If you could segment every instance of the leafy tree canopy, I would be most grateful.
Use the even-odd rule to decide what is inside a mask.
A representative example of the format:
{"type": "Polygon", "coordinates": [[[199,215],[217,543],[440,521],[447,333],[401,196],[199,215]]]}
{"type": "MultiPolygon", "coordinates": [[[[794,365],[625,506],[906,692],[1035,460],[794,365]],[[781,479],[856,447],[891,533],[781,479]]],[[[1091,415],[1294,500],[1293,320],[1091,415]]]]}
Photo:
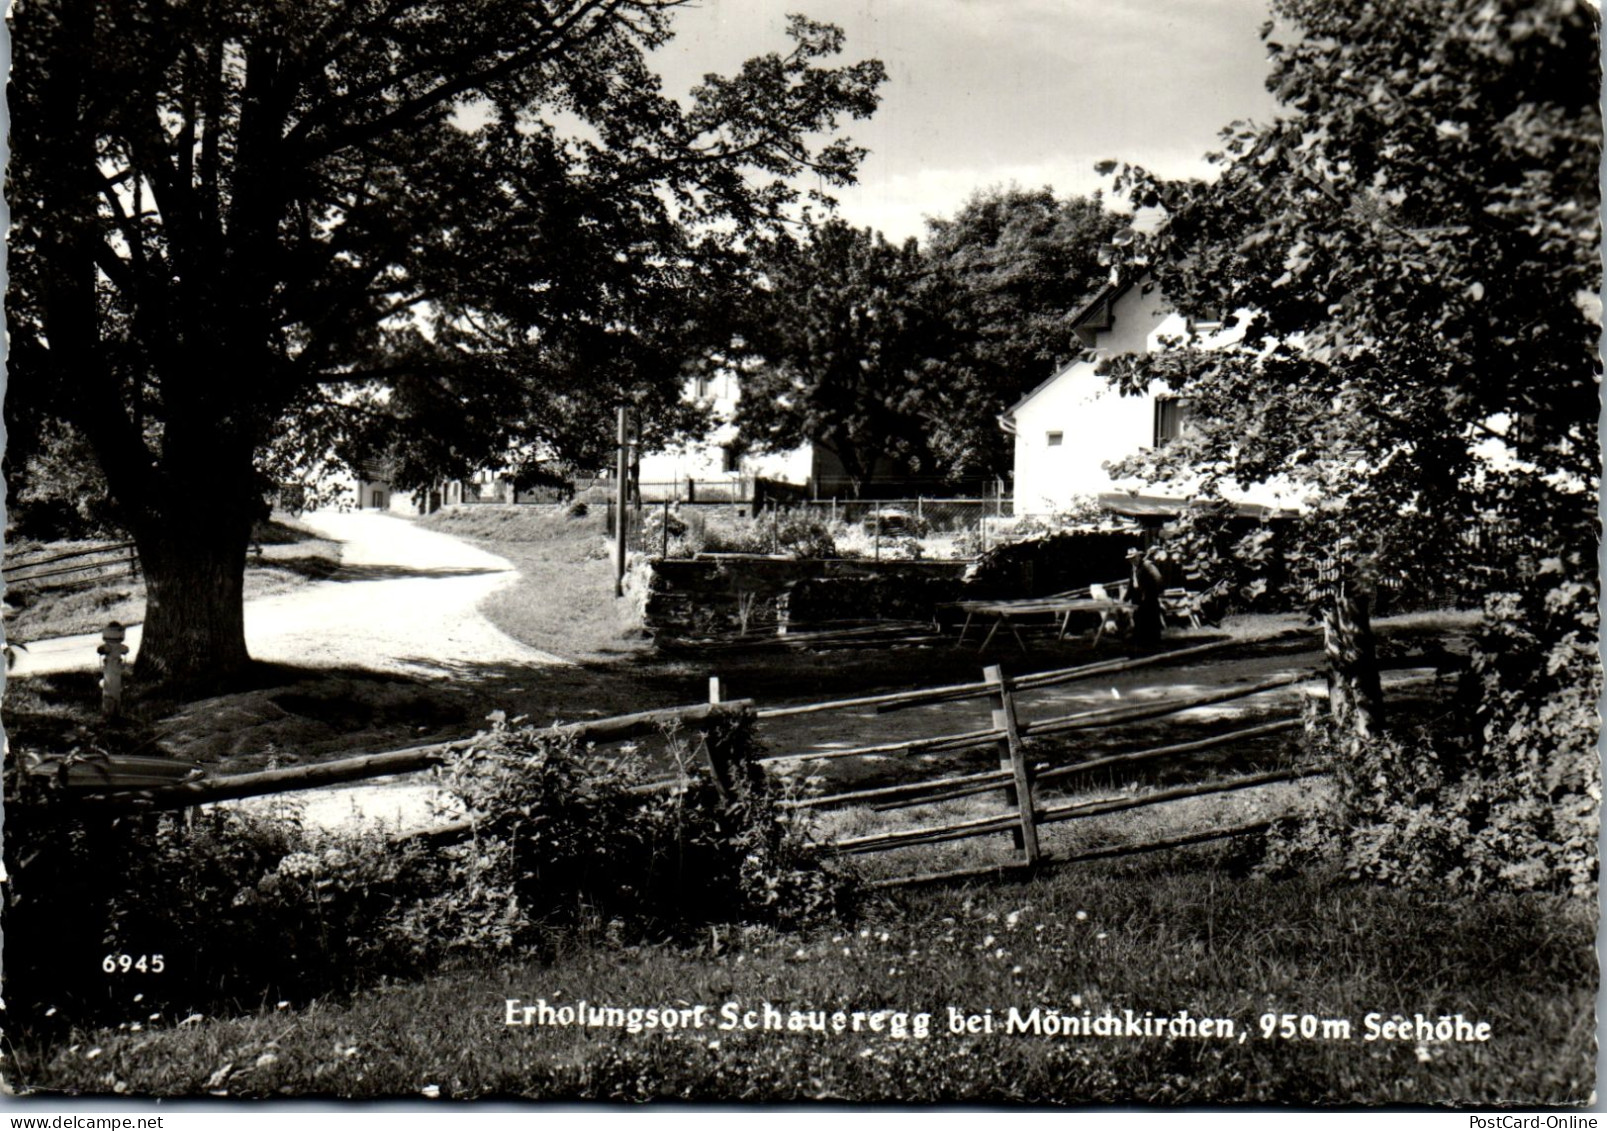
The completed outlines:
{"type": "Polygon", "coordinates": [[[1108,267],[1102,260],[1124,221],[1097,197],[1057,199],[1050,188],[1027,190],[1012,186],[976,193],[952,219],[930,218],[922,251],[929,270],[946,278],[951,332],[960,337],[964,347],[946,361],[942,391],[949,410],[942,414],[933,441],[953,474],[997,476],[1010,472],[1014,454],[996,418],[1024,395],[1077,356],[1081,349],[1068,327],[1071,319],[1108,279],[1108,267]]]}
{"type": "MultiPolygon", "coordinates": [[[[1285,474],[1309,491],[1313,504],[1289,550],[1302,590],[1324,558],[1341,565],[1340,584],[1365,595],[1369,574],[1394,573],[1420,594],[1455,587],[1484,608],[1470,675],[1454,724],[1419,747],[1385,747],[1384,769],[1354,777],[1383,833],[1354,843],[1399,846],[1408,866],[1432,844],[1455,847],[1464,882],[1529,886],[1593,881],[1599,820],[1597,510],[1600,480],[1599,12],[1576,0],[1275,0],[1265,35],[1284,116],[1271,124],[1230,126],[1215,182],[1170,182],[1130,167],[1118,179],[1137,205],[1160,209],[1165,221],[1152,236],[1135,239],[1132,272],[1148,271],[1186,314],[1227,314],[1245,324],[1243,344],[1214,351],[1183,349],[1113,365],[1115,380],[1134,388],[1160,378],[1200,405],[1196,438],[1130,468],[1160,475],[1186,469],[1245,483],[1285,474]]],[[[1232,548],[1253,572],[1262,568],[1269,540],[1258,534],[1232,548]]],[[[1359,866],[1367,874],[1391,872],[1372,858],[1359,866]]]]}
{"type": "Polygon", "coordinates": [[[857,495],[876,471],[879,461],[890,460],[913,475],[939,475],[929,438],[941,405],[935,375],[949,349],[949,334],[925,282],[926,272],[914,239],[897,248],[875,232],[830,219],[800,239],[789,236],[773,241],[762,260],[767,287],[740,319],[738,330],[747,358],[737,419],[740,437],[761,450],[785,451],[811,439],[837,456],[857,495]]]}
{"type": "Polygon", "coordinates": [[[1286,109],[1275,123],[1231,126],[1215,181],[1170,182],[1130,167],[1118,179],[1137,206],[1161,209],[1165,221],[1154,234],[1134,239],[1132,271],[1148,271],[1185,314],[1245,322],[1245,337],[1235,349],[1175,351],[1123,361],[1114,376],[1131,389],[1158,378],[1194,399],[1200,427],[1193,443],[1163,449],[1138,470],[1164,476],[1185,463],[1211,478],[1258,482],[1279,474],[1293,477],[1318,503],[1310,531],[1324,546],[1432,578],[1453,568],[1518,566],[1518,559],[1570,554],[1574,569],[1593,574],[1598,453],[1600,288],[1597,170],[1600,140],[1596,12],[1571,0],[1380,4],[1364,0],[1276,0],[1264,37],[1273,63],[1269,84],[1286,109]]]}
{"type": "Polygon", "coordinates": [[[791,238],[773,243],[765,267],[766,293],[738,331],[753,362],[745,382],[740,425],[750,443],[773,450],[789,450],[808,437],[839,455],[852,478],[864,482],[882,457],[933,483],[1004,475],[1013,457],[996,417],[1079,352],[1068,322],[1109,274],[1099,259],[1122,222],[1096,199],[1056,199],[1050,189],[1029,191],[1013,188],[978,192],[953,219],[930,219],[926,241],[895,248],[874,232],[830,221],[802,240],[791,238]]]}
{"type": "Polygon", "coordinates": [[[522,441],[582,459],[596,448],[596,420],[622,398],[664,407],[674,403],[681,365],[702,346],[702,315],[743,285],[743,239],[782,221],[800,197],[790,178],[807,170],[826,186],[850,182],[861,152],[833,133],[840,120],[873,112],[881,64],[825,65],[844,45],[838,29],[792,17],[790,50],[751,60],[733,77],[709,76],[684,104],[663,92],[647,55],[669,38],[676,0],[476,0],[446,5],[416,0],[185,0],[181,3],[29,0],[14,9],[9,418],[69,420],[89,440],[140,548],[151,584],[141,668],[180,681],[236,671],[245,661],[238,590],[248,524],[269,479],[288,479],[334,448],[359,453],[411,436],[417,475],[459,472],[522,441]]]}

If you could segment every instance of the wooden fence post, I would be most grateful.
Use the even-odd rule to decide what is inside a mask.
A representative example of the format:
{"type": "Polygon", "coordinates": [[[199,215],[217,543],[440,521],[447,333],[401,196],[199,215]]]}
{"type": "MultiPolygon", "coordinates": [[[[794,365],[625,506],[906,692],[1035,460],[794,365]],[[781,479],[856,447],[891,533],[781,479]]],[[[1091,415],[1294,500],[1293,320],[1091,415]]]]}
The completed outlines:
{"type": "Polygon", "coordinates": [[[1003,730],[1005,736],[998,744],[1001,768],[1012,773],[1012,784],[1005,788],[1006,801],[1018,809],[1020,819],[1019,828],[1013,831],[1013,839],[1029,865],[1037,863],[1040,855],[1034,811],[1031,776],[1019,733],[1012,691],[999,665],[989,665],[984,672],[985,680],[996,687],[992,717],[994,730],[1003,730]]]}
{"type": "MultiPolygon", "coordinates": [[[[704,730],[703,743],[715,785],[722,802],[730,803],[734,797],[729,755],[722,743],[710,737],[710,731],[704,730]]],[[[709,701],[711,705],[723,702],[723,683],[720,676],[709,676],[709,701]]]]}

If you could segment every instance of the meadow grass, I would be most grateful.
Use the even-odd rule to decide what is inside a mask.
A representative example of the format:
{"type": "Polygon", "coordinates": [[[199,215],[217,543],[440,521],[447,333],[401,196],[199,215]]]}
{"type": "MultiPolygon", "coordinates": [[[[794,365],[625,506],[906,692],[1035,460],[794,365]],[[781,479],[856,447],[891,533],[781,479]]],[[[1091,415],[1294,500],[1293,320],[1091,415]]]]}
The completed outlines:
{"type": "Polygon", "coordinates": [[[1588,1104],[1594,1086],[1594,913],[1580,903],[1538,896],[1464,901],[1308,877],[1276,882],[1247,875],[1233,848],[1207,847],[1059,869],[1026,882],[913,889],[873,898],[856,920],[792,936],[754,927],[713,930],[699,946],[616,946],[604,927],[557,939],[551,959],[459,968],[416,984],[383,986],[349,1000],[282,1005],[239,1018],[148,1018],[130,1001],[128,1023],[45,1043],[14,1043],[13,1083],[47,1092],[249,1096],[304,1095],[627,1100],[1079,1103],[1588,1104]],[[1034,1006],[1068,1015],[1145,1014],[1231,1019],[1233,1037],[1068,1037],[1004,1031],[1012,1006],[1026,1017],[1034,1006]],[[705,1008],[703,1027],[675,1031],[506,1025],[508,998],[527,1004],[705,1008]],[[906,1034],[723,1030],[721,1006],[761,1013],[766,1002],[782,1011],[906,1012],[906,1034]],[[1367,1015],[1461,1015],[1491,1025],[1488,1042],[1365,1041],[1367,1015]],[[1288,1015],[1349,1023],[1349,1039],[1264,1039],[1260,1018],[1288,1015]],[[993,1032],[953,1034],[949,1010],[992,1019],[993,1032]],[[911,1035],[922,1012],[931,1018],[927,1038],[911,1035]]]}

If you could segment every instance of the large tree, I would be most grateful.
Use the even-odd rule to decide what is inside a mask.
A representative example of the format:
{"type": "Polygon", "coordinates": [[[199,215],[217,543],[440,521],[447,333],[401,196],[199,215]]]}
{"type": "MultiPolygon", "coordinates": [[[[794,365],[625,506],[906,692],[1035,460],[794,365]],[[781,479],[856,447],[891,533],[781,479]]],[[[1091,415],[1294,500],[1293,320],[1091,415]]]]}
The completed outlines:
{"type": "Polygon", "coordinates": [[[743,237],[781,222],[798,196],[790,178],[807,170],[827,185],[848,183],[862,153],[832,134],[840,118],[873,111],[881,65],[825,66],[843,45],[839,31],[793,16],[791,51],[751,60],[734,78],[708,77],[685,103],[662,93],[649,54],[669,38],[675,0],[305,0],[291,5],[263,0],[22,0],[13,18],[9,399],[12,421],[65,419],[88,438],[138,546],[149,583],[141,674],[191,689],[225,680],[247,664],[240,589],[249,527],[269,483],[343,445],[371,448],[402,431],[433,442],[436,470],[450,471],[525,439],[562,447],[620,401],[673,403],[681,364],[700,347],[699,314],[740,284],[743,237]]]}
{"type": "Polygon", "coordinates": [[[763,259],[766,288],[743,313],[737,326],[746,360],[737,420],[741,440],[763,450],[785,451],[806,440],[822,445],[838,458],[857,498],[882,460],[892,461],[905,474],[939,479],[943,473],[930,443],[942,413],[941,364],[955,352],[952,329],[928,283],[928,274],[914,239],[895,247],[876,232],[830,219],[799,239],[788,237],[772,243],[763,259]]]}
{"type": "MultiPolygon", "coordinates": [[[[1601,314],[1599,12],[1574,0],[1275,0],[1266,36],[1282,116],[1271,124],[1231,126],[1215,181],[1171,182],[1128,168],[1120,179],[1137,205],[1161,209],[1164,221],[1152,237],[1135,239],[1132,272],[1148,272],[1187,315],[1242,321],[1245,339],[1235,349],[1170,351],[1116,364],[1115,379],[1134,389],[1160,378],[1192,399],[1198,427],[1192,441],[1163,449],[1133,469],[1163,477],[1184,469],[1218,483],[1288,476],[1313,502],[1291,544],[1296,582],[1326,590],[1330,609],[1364,617],[1370,586],[1387,573],[1426,594],[1456,592],[1484,605],[1464,750],[1479,769],[1461,788],[1455,817],[1473,840],[1498,825],[1497,802],[1534,823],[1536,845],[1570,843],[1571,866],[1593,860],[1596,775],[1598,448],[1601,314]],[[1566,796],[1573,815],[1555,824],[1548,802],[1566,796]]],[[[1249,538],[1238,547],[1253,560],[1268,543],[1249,538]]]]}
{"type": "Polygon", "coordinates": [[[1068,327],[1071,319],[1108,279],[1106,252],[1125,219],[1105,209],[1100,198],[1056,197],[1050,188],[1027,190],[1012,186],[975,193],[953,218],[930,218],[921,253],[929,271],[946,280],[948,332],[962,347],[946,360],[940,392],[949,407],[939,418],[933,441],[952,474],[994,476],[1009,472],[1014,454],[996,419],[1024,395],[1077,356],[1081,348],[1068,327]]]}

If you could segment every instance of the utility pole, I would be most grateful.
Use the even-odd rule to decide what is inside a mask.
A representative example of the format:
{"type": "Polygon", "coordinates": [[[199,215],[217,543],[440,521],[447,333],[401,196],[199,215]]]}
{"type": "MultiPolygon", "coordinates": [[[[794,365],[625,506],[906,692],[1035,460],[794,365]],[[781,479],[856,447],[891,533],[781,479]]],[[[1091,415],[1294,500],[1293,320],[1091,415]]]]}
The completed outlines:
{"type": "Polygon", "coordinates": [[[623,582],[626,558],[627,488],[629,463],[628,408],[622,404],[618,407],[615,518],[615,553],[616,597],[622,597],[624,593],[623,582]]]}

